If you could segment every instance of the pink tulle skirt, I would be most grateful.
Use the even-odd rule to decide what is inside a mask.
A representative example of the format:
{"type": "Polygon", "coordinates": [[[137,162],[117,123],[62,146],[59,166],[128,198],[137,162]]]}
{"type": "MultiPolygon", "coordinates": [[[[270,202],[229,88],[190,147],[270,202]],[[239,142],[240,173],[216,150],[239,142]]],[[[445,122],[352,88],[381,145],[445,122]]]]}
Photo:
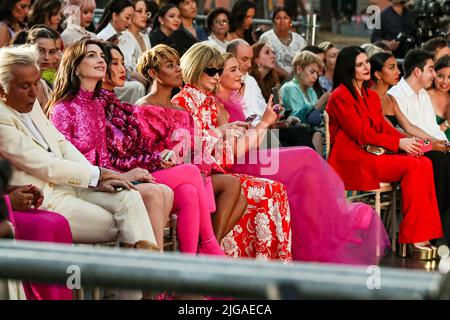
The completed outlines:
{"type": "Polygon", "coordinates": [[[346,203],[344,184],[337,174],[322,157],[310,148],[304,147],[296,147],[255,151],[250,151],[244,159],[238,159],[230,171],[236,173],[243,173],[275,180],[286,185],[291,213],[292,241],[292,254],[294,260],[363,265],[373,265],[379,262],[390,247],[389,238],[381,220],[377,214],[370,206],[360,203],[346,203]]]}

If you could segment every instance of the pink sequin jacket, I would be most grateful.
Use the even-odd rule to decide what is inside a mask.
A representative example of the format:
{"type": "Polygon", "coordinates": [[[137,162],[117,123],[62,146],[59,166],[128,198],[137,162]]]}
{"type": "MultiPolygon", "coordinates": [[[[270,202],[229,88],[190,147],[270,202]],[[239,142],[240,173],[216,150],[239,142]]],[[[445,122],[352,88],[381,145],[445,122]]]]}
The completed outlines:
{"type": "Polygon", "coordinates": [[[93,93],[80,89],[78,95],[73,98],[55,104],[50,116],[50,120],[54,125],[93,165],[113,169],[113,167],[109,159],[108,151],[106,145],[106,128],[104,107],[104,103],[100,100],[95,98],[93,93]]]}

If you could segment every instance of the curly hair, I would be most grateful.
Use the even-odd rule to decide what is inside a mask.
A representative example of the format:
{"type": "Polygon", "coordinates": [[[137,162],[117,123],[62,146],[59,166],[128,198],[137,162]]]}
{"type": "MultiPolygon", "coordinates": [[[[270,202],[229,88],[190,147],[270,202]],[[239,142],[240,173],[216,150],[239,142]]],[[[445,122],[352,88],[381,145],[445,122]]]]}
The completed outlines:
{"type": "Polygon", "coordinates": [[[162,60],[171,57],[175,57],[177,61],[181,60],[177,51],[171,47],[163,44],[160,44],[144,52],[140,57],[138,61],[137,68],[138,72],[142,74],[147,80],[153,81],[149,73],[149,69],[154,69],[159,72],[159,69],[162,64],[162,60]]]}

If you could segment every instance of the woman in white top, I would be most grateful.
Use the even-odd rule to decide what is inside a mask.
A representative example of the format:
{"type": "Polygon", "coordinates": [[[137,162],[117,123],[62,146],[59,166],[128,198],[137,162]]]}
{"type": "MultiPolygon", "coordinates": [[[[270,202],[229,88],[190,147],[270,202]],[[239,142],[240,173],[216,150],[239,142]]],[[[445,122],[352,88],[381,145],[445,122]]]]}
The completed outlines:
{"type": "Polygon", "coordinates": [[[131,69],[134,71],[138,70],[136,68],[138,60],[142,53],[151,47],[149,36],[145,31],[147,26],[148,10],[147,6],[146,1],[142,0],[136,0],[135,3],[135,9],[133,18],[128,30],[133,36],[133,40],[135,40],[135,54],[132,58],[132,64],[131,69]]]}
{"type": "Polygon", "coordinates": [[[210,12],[207,17],[207,24],[210,35],[205,42],[210,44],[217,48],[221,53],[225,53],[227,46],[230,42],[227,38],[229,30],[229,24],[231,19],[231,15],[230,11],[224,8],[220,7],[210,12]]]}
{"type": "Polygon", "coordinates": [[[66,17],[66,27],[61,36],[65,47],[67,47],[73,43],[78,41],[84,38],[97,39],[97,36],[93,33],[85,29],[85,28],[91,24],[94,16],[94,12],[96,8],[96,4],[94,0],[68,0],[67,6],[64,10],[64,14],[66,17]]]}
{"type": "Polygon", "coordinates": [[[297,33],[291,31],[293,16],[292,12],[286,7],[279,7],[274,10],[272,18],[274,28],[266,32],[261,36],[260,41],[263,42],[270,43],[276,55],[276,60],[278,67],[276,70],[278,74],[281,78],[285,78],[292,73],[292,62],[295,55],[303,49],[307,44],[304,38],[297,33]]]}
{"type": "Polygon", "coordinates": [[[102,40],[110,41],[114,39],[118,40],[117,44],[124,55],[125,64],[127,72],[127,80],[124,87],[116,88],[116,95],[122,100],[134,104],[140,98],[145,95],[149,84],[148,80],[136,71],[136,65],[132,62],[139,58],[139,46],[132,33],[127,29],[131,27],[134,16],[135,6],[134,1],[128,0],[110,0],[105,9],[103,15],[97,28],[97,37],[102,40]]]}

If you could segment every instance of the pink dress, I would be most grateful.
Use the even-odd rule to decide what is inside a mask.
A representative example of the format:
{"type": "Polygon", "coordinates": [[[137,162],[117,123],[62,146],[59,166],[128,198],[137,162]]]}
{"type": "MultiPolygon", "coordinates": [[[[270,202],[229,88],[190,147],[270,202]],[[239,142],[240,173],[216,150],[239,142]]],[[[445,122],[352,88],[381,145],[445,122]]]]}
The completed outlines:
{"type": "MultiPolygon", "coordinates": [[[[224,162],[220,163],[222,169],[241,174],[268,179],[282,183],[287,190],[291,212],[292,244],[292,255],[294,260],[365,265],[377,264],[390,246],[388,237],[382,222],[375,211],[369,206],[359,203],[347,203],[344,194],[345,189],[342,181],[333,169],[312,149],[304,147],[273,149],[263,152],[263,156],[271,161],[267,163],[260,162],[249,164],[241,159],[237,159],[234,164],[224,162]]],[[[202,126],[204,136],[209,137],[212,129],[217,127],[217,109],[214,96],[206,96],[193,87],[187,86],[172,100],[190,111],[197,123],[202,126]]],[[[261,160],[261,150],[252,150],[246,155],[246,159],[254,159],[261,160]]]]}
{"type": "MultiPolygon", "coordinates": [[[[31,209],[25,212],[13,210],[8,196],[4,197],[8,210],[10,222],[14,225],[15,233],[15,238],[19,240],[23,240],[45,242],[72,244],[72,236],[68,222],[63,216],[56,213],[34,209],[31,209]]],[[[58,284],[45,284],[24,282],[24,290],[28,300],[72,300],[72,291],[64,285],[58,284]]]]}

